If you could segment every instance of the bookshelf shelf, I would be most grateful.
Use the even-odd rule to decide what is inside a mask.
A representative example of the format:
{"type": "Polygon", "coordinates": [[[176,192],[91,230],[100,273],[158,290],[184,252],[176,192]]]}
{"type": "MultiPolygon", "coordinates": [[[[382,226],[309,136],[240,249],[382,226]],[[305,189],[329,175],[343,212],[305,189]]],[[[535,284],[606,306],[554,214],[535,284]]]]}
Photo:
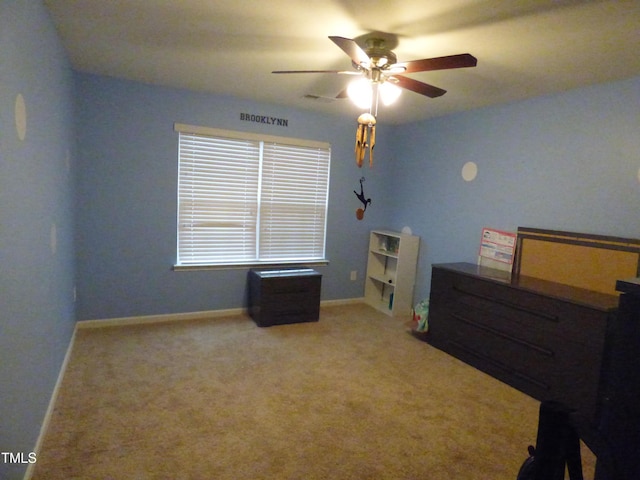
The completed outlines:
{"type": "Polygon", "coordinates": [[[367,303],[382,312],[390,316],[403,315],[410,315],[412,306],[420,238],[416,236],[385,230],[373,230],[370,235],[369,249],[367,267],[367,275],[365,283],[365,299],[367,303]]]}

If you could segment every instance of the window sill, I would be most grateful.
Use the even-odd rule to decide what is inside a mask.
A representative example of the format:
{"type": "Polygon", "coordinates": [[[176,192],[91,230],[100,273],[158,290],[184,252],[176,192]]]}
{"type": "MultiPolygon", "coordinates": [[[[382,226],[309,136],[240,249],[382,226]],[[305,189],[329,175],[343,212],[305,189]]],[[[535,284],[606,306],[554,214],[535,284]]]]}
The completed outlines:
{"type": "Polygon", "coordinates": [[[329,264],[329,260],[325,259],[326,260],[320,260],[305,262],[262,262],[239,264],[213,264],[191,265],[175,265],[171,268],[175,271],[215,270],[233,270],[253,268],[294,267],[312,267],[325,266],[329,264]]]}

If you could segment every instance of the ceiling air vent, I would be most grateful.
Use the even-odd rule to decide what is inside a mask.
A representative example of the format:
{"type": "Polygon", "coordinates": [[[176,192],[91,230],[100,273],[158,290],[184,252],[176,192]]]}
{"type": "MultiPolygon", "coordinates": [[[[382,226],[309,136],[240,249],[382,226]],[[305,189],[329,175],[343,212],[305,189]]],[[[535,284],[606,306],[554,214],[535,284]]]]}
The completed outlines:
{"type": "Polygon", "coordinates": [[[309,100],[311,100],[322,103],[330,103],[336,100],[334,99],[336,98],[322,96],[313,94],[305,94],[302,98],[309,100]]]}

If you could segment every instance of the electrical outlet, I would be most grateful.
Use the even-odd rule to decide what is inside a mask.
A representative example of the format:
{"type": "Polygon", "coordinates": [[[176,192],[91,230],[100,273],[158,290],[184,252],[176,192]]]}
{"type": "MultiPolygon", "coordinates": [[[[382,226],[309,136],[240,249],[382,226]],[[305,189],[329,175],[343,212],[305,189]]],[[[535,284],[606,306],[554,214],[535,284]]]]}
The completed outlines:
{"type": "Polygon", "coordinates": [[[355,270],[350,272],[350,280],[353,281],[357,280],[357,270],[356,272],[355,270]]]}

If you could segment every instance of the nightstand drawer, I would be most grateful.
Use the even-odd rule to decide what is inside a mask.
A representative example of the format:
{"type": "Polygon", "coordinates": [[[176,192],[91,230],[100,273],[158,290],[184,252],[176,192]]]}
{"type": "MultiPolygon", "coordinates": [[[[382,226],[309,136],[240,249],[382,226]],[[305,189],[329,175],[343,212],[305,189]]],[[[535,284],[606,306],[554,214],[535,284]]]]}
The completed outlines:
{"type": "Polygon", "coordinates": [[[321,275],[312,269],[286,268],[288,269],[250,270],[249,275],[249,313],[258,326],[264,327],[283,324],[318,321],[321,289],[321,275]]]}
{"type": "Polygon", "coordinates": [[[317,276],[301,276],[299,277],[271,278],[267,279],[262,279],[262,290],[263,294],[280,295],[287,295],[300,293],[305,294],[319,290],[317,289],[319,280],[317,276]]]}

